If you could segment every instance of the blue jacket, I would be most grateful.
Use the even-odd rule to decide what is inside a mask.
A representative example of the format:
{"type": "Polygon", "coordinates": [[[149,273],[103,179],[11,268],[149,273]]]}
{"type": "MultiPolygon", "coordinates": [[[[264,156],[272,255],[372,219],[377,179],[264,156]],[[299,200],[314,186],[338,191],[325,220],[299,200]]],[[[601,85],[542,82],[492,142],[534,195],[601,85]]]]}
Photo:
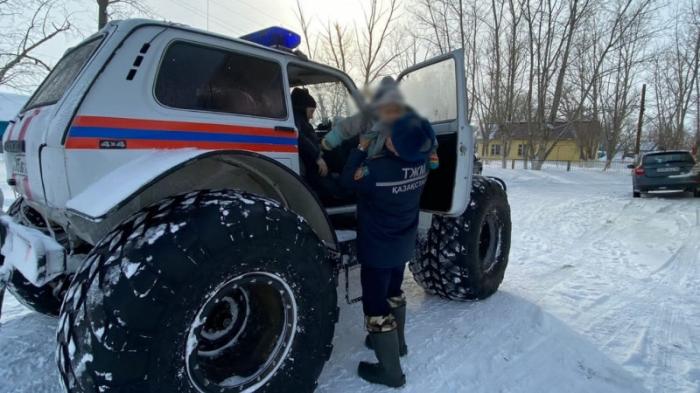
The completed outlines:
{"type": "Polygon", "coordinates": [[[351,153],[341,176],[341,183],[344,187],[355,190],[358,195],[358,228],[357,249],[359,262],[371,267],[382,268],[390,268],[404,264],[414,257],[421,195],[429,172],[428,164],[424,161],[409,163],[390,153],[367,159],[367,153],[356,149],[351,153]]]}

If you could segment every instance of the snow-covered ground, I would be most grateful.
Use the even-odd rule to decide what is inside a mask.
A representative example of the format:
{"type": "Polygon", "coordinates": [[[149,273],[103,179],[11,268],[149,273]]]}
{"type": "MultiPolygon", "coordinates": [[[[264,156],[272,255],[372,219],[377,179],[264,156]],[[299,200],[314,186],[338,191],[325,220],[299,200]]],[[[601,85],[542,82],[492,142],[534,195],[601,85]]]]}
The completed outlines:
{"type": "MultiPolygon", "coordinates": [[[[408,339],[410,354],[403,361],[408,383],[403,392],[692,392],[700,391],[700,199],[676,195],[632,200],[630,176],[586,171],[577,172],[505,170],[487,168],[486,173],[500,176],[508,182],[513,224],[513,237],[509,267],[501,290],[488,300],[472,303],[450,302],[426,295],[407,275],[406,288],[409,304],[408,339]]],[[[28,312],[8,295],[0,329],[0,392],[60,392],[53,357],[55,320],[28,312]]],[[[361,307],[343,305],[336,332],[334,352],[319,381],[319,392],[394,392],[364,383],[354,375],[357,361],[373,359],[372,353],[364,348],[361,307]]]]}

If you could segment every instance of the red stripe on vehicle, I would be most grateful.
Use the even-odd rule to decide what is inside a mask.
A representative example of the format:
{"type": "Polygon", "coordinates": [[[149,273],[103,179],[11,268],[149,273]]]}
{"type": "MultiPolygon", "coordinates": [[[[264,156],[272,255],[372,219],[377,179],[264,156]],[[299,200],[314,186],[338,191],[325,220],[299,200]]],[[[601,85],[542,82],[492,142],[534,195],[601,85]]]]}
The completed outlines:
{"type": "Polygon", "coordinates": [[[251,135],[279,137],[292,139],[297,137],[296,132],[282,132],[269,128],[211,123],[186,122],[127,118],[88,116],[77,116],[73,122],[73,126],[137,129],[181,131],[251,135]]]}
{"type": "MultiPolygon", "coordinates": [[[[235,150],[244,150],[258,152],[282,152],[295,153],[298,151],[297,146],[291,145],[258,144],[244,143],[214,142],[192,141],[174,141],[154,140],[126,139],[126,149],[178,149],[193,148],[207,150],[224,150],[228,149],[235,150]]],[[[100,139],[94,138],[80,138],[72,137],[66,143],[66,149],[100,149],[100,139]]]]}
{"type": "Polygon", "coordinates": [[[12,140],[12,134],[16,124],[16,120],[10,127],[7,132],[7,136],[6,140],[8,141],[12,140]]]}
{"type": "Polygon", "coordinates": [[[26,132],[30,124],[34,117],[38,115],[40,111],[39,109],[36,109],[29,115],[27,117],[24,121],[17,140],[21,141],[22,139],[23,141],[26,135],[26,132]]]}

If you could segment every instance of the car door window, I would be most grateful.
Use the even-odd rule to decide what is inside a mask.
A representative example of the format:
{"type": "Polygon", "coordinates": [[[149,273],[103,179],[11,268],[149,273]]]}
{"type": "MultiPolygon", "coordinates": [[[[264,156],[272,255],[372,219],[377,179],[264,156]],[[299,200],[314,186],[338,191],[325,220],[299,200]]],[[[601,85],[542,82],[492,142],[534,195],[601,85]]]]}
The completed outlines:
{"type": "Polygon", "coordinates": [[[286,118],[285,92],[281,67],[279,63],[219,48],[215,48],[187,42],[175,42],[167,49],[161,64],[156,81],[155,94],[158,101],[165,106],[183,109],[219,112],[273,118],[286,118]]]}
{"type": "Polygon", "coordinates": [[[404,76],[401,80],[401,87],[410,106],[432,123],[452,121],[457,118],[457,97],[456,68],[453,59],[448,59],[431,66],[416,70],[404,76]]]}
{"type": "Polygon", "coordinates": [[[461,214],[466,208],[470,198],[469,193],[473,163],[473,135],[466,121],[466,100],[463,50],[456,51],[438,56],[410,68],[399,75],[398,80],[407,102],[417,113],[430,121],[436,133],[438,143],[439,169],[431,171],[421,201],[421,208],[427,211],[451,215],[461,214]]]}

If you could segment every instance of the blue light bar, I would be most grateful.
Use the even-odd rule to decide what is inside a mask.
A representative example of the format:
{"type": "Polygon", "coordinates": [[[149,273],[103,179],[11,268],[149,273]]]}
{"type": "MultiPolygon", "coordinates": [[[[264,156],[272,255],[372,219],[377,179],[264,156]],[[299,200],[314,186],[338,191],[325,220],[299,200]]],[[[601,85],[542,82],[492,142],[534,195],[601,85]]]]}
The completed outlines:
{"type": "Polygon", "coordinates": [[[242,36],[241,39],[245,40],[269,47],[281,47],[292,50],[300,45],[301,41],[301,37],[297,34],[284,28],[274,26],[276,27],[271,27],[242,36]]]}

